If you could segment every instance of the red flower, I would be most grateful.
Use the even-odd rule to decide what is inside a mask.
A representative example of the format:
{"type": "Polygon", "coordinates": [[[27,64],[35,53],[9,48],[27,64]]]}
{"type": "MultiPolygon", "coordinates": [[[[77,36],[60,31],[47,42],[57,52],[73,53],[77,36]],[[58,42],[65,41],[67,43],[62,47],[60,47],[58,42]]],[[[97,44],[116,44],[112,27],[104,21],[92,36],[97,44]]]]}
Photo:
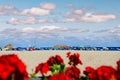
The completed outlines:
{"type": "Polygon", "coordinates": [[[86,71],[85,69],[84,74],[88,76],[90,80],[116,80],[116,73],[115,69],[110,66],[99,66],[101,67],[97,68],[97,70],[96,70],[91,67],[86,67],[86,71]]]}
{"type": "Polygon", "coordinates": [[[80,71],[77,67],[73,66],[72,67],[68,67],[65,72],[66,75],[70,77],[75,79],[76,80],[78,79],[80,75],[80,71]]]}
{"type": "Polygon", "coordinates": [[[61,74],[54,75],[49,77],[48,80],[75,80],[67,76],[63,73],[59,73],[61,74]]]}
{"type": "Polygon", "coordinates": [[[110,66],[100,66],[97,70],[98,80],[109,80],[116,79],[116,73],[115,69],[110,66]]]}
{"type": "Polygon", "coordinates": [[[118,60],[117,63],[117,76],[118,80],[120,80],[120,60],[118,60]]]}
{"type": "Polygon", "coordinates": [[[51,65],[56,64],[54,56],[53,56],[49,58],[47,62],[49,66],[53,66],[51,65]]]}
{"type": "Polygon", "coordinates": [[[67,54],[67,58],[68,57],[70,61],[68,63],[71,65],[75,66],[79,64],[82,64],[82,61],[78,58],[80,58],[80,54],[76,53],[75,52],[72,56],[70,52],[68,52],[67,54]]]}
{"type": "Polygon", "coordinates": [[[117,69],[120,73],[120,60],[118,60],[117,63],[117,69]]]}
{"type": "Polygon", "coordinates": [[[49,66],[53,66],[55,64],[59,64],[57,65],[62,64],[64,64],[63,59],[58,55],[54,56],[53,56],[49,58],[47,62],[49,65],[49,66]]]}
{"type": "Polygon", "coordinates": [[[97,74],[95,69],[89,66],[87,67],[86,67],[84,72],[83,73],[89,77],[89,80],[99,80],[97,78],[97,74]]]}
{"type": "Polygon", "coordinates": [[[39,64],[36,68],[35,74],[36,73],[38,73],[40,71],[43,76],[45,72],[45,74],[49,71],[49,67],[47,63],[43,63],[39,64]]]}
{"type": "Polygon", "coordinates": [[[14,78],[14,80],[29,80],[28,77],[28,73],[26,71],[26,67],[24,63],[17,57],[18,56],[14,54],[10,54],[8,55],[4,55],[0,56],[0,80],[10,80],[14,78]]]}
{"type": "Polygon", "coordinates": [[[3,79],[8,79],[8,76],[16,69],[14,67],[9,65],[5,65],[0,63],[0,80],[2,79],[5,80],[3,79]]]}
{"type": "Polygon", "coordinates": [[[70,57],[71,53],[72,52],[67,52],[67,57],[70,57]]]}
{"type": "Polygon", "coordinates": [[[56,55],[55,58],[57,64],[64,64],[63,59],[58,55],[56,55]]]}

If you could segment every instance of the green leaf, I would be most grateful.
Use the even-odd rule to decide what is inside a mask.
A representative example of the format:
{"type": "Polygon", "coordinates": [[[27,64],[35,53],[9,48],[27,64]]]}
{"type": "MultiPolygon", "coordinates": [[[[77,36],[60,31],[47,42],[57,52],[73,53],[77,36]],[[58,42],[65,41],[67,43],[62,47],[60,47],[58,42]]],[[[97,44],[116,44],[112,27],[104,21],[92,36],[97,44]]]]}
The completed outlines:
{"type": "Polygon", "coordinates": [[[64,72],[65,66],[66,65],[62,64],[60,66],[60,72],[64,72]]]}
{"type": "Polygon", "coordinates": [[[55,71],[55,68],[54,67],[50,67],[50,71],[53,72],[55,71]]]}
{"type": "Polygon", "coordinates": [[[50,72],[51,70],[52,74],[58,74],[59,73],[61,68],[60,65],[55,65],[57,64],[54,65],[50,67],[50,72]]]}
{"type": "Polygon", "coordinates": [[[32,78],[36,78],[36,74],[35,73],[31,73],[30,76],[32,78]]]}
{"type": "Polygon", "coordinates": [[[86,76],[80,76],[80,79],[78,80],[88,80],[90,79],[86,76]]]}
{"type": "Polygon", "coordinates": [[[47,79],[44,75],[43,80],[47,80],[47,79]]]}

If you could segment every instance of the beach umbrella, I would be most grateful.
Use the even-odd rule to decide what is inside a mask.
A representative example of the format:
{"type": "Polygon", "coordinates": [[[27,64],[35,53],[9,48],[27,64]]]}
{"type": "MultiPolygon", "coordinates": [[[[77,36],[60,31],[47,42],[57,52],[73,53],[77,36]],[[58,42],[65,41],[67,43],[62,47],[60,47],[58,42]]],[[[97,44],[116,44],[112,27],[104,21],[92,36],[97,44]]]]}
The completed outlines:
{"type": "Polygon", "coordinates": [[[64,49],[66,47],[63,45],[55,45],[54,48],[57,49],[64,49]]]}
{"type": "Polygon", "coordinates": [[[6,50],[15,50],[17,48],[11,44],[7,44],[4,48],[6,48],[6,50]]]}

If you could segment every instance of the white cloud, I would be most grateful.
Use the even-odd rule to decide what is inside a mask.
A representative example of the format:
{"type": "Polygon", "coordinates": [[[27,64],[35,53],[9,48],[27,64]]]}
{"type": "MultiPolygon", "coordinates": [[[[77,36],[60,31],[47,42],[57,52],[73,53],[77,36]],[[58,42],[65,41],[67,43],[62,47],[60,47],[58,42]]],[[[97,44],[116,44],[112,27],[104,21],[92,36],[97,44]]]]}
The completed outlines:
{"type": "MultiPolygon", "coordinates": [[[[18,44],[20,43],[25,45],[32,44],[34,42],[39,43],[41,46],[41,43],[47,43],[45,44],[49,43],[47,42],[54,43],[53,45],[57,43],[63,43],[67,44],[68,43],[72,43],[73,46],[74,44],[75,42],[77,46],[79,44],[85,45],[89,45],[90,44],[92,46],[91,44],[96,44],[94,45],[98,44],[98,46],[101,45],[109,44],[109,45],[114,43],[118,45],[120,40],[120,36],[119,34],[117,35],[112,35],[113,33],[112,33],[105,35],[100,36],[95,34],[91,35],[81,36],[81,37],[79,36],[83,33],[84,35],[84,32],[88,32],[90,30],[82,29],[83,30],[79,29],[75,29],[63,27],[53,26],[44,26],[36,28],[30,27],[22,28],[22,29],[20,28],[16,29],[18,28],[10,29],[12,28],[1,30],[0,31],[1,37],[0,35],[0,40],[6,43],[6,42],[9,43],[14,43],[14,42],[18,44]],[[110,43],[107,43],[108,42],[110,43]]],[[[118,33],[120,32],[118,31],[116,32],[118,33]]],[[[115,34],[115,31],[113,31],[114,32],[115,34]]]]}
{"type": "Polygon", "coordinates": [[[81,19],[81,21],[90,22],[102,22],[110,20],[116,19],[116,16],[111,14],[97,14],[87,13],[79,19],[81,19]]]}
{"type": "Polygon", "coordinates": [[[112,33],[117,34],[115,33],[120,34],[120,30],[114,29],[116,30],[111,30],[108,32],[112,33]]]}
{"type": "Polygon", "coordinates": [[[65,18],[77,18],[78,16],[78,18],[82,16],[83,14],[84,16],[84,11],[81,9],[75,9],[70,12],[68,12],[65,14],[65,18]]]}
{"type": "Polygon", "coordinates": [[[115,27],[107,32],[109,32],[109,34],[111,34],[112,36],[119,37],[120,39],[120,25],[116,26],[118,27],[115,27]]]}
{"type": "Polygon", "coordinates": [[[46,19],[40,19],[36,21],[39,23],[45,23],[49,21],[46,19]]]}
{"type": "Polygon", "coordinates": [[[56,33],[58,34],[59,33],[69,33],[73,32],[74,33],[72,34],[77,33],[89,32],[89,30],[83,29],[82,30],[78,29],[71,29],[62,27],[52,26],[42,26],[44,27],[36,28],[29,27],[27,28],[23,28],[22,31],[25,32],[35,32],[46,33],[50,34],[49,33],[57,34],[56,33]]]}
{"type": "Polygon", "coordinates": [[[44,9],[49,9],[49,10],[57,8],[56,7],[56,5],[52,3],[44,3],[39,6],[44,9]]]}
{"type": "Polygon", "coordinates": [[[37,23],[36,19],[33,17],[31,17],[27,19],[22,19],[22,20],[14,18],[12,18],[6,23],[11,24],[17,25],[20,24],[33,24],[37,23]]]}
{"type": "Polygon", "coordinates": [[[74,5],[73,4],[69,4],[68,3],[67,8],[72,9],[74,9],[74,5]]]}
{"type": "Polygon", "coordinates": [[[111,29],[113,30],[109,30],[109,32],[111,35],[116,37],[120,39],[120,29],[111,29]]]}
{"type": "Polygon", "coordinates": [[[25,35],[25,33],[29,35],[29,33],[35,33],[35,35],[40,34],[46,34],[50,35],[53,34],[51,35],[56,34],[68,34],[72,32],[72,34],[76,33],[80,33],[87,32],[90,30],[82,29],[74,29],[62,27],[54,26],[43,26],[41,27],[36,28],[30,27],[28,27],[20,29],[15,29],[17,28],[11,29],[7,29],[0,31],[0,34],[9,34],[7,33],[12,34],[10,33],[15,34],[20,34],[18,33],[23,34],[24,33],[25,35]]]}
{"type": "Polygon", "coordinates": [[[0,11],[3,10],[14,10],[16,8],[13,6],[5,5],[7,6],[0,6],[0,11]]]}
{"type": "Polygon", "coordinates": [[[47,23],[56,23],[58,21],[53,19],[46,20],[48,19],[37,19],[34,17],[29,17],[25,19],[20,19],[12,18],[6,22],[9,24],[17,25],[22,24],[34,24],[47,23]]]}
{"type": "Polygon", "coordinates": [[[74,13],[74,14],[78,15],[82,15],[83,13],[83,11],[79,9],[73,11],[74,13]]]}
{"type": "Polygon", "coordinates": [[[62,21],[64,22],[79,22],[74,18],[68,18],[64,20],[62,21]]]}
{"type": "MultiPolygon", "coordinates": [[[[14,43],[14,42],[18,44],[21,43],[30,44],[25,41],[27,40],[31,43],[34,41],[36,41],[36,43],[41,43],[46,42],[44,43],[54,41],[58,41],[58,40],[63,42],[64,41],[66,40],[67,42],[68,40],[67,36],[68,37],[70,37],[74,35],[79,34],[86,32],[88,31],[84,29],[72,29],[63,27],[53,26],[41,26],[43,27],[34,28],[32,27],[20,28],[16,29],[18,28],[10,29],[12,28],[1,30],[0,31],[0,35],[1,33],[0,40],[1,38],[3,42],[4,40],[8,43],[14,43]],[[69,34],[73,33],[72,34],[72,35],[69,34]],[[63,39],[64,37],[64,40],[63,39]]],[[[70,41],[74,39],[72,38],[70,39],[69,40],[70,41]]]]}
{"type": "Polygon", "coordinates": [[[26,15],[29,16],[27,15],[32,16],[40,16],[49,15],[51,11],[49,10],[36,7],[34,7],[30,9],[26,9],[21,12],[21,15],[26,15]]]}
{"type": "Polygon", "coordinates": [[[29,9],[25,9],[20,12],[20,15],[31,16],[42,16],[49,15],[50,14],[52,10],[56,8],[56,5],[52,3],[43,3],[45,4],[41,4],[40,7],[33,7],[29,9]]]}
{"type": "Polygon", "coordinates": [[[17,9],[13,6],[5,5],[7,6],[0,6],[0,15],[2,15],[11,14],[12,12],[13,11],[17,9]]]}
{"type": "Polygon", "coordinates": [[[5,15],[6,13],[7,12],[1,11],[0,10],[0,15],[5,15]]]}
{"type": "Polygon", "coordinates": [[[51,23],[55,23],[59,22],[55,19],[49,19],[49,21],[47,22],[51,23]]]}
{"type": "Polygon", "coordinates": [[[30,33],[28,32],[41,33],[53,33],[50,31],[58,30],[59,32],[59,28],[61,31],[61,28],[60,27],[52,26],[42,26],[44,27],[37,28],[29,27],[21,29],[21,32],[30,33]]]}
{"type": "Polygon", "coordinates": [[[57,30],[62,29],[61,27],[53,26],[44,26],[40,28],[39,27],[40,31],[45,31],[43,30],[47,31],[45,30],[49,31],[59,29],[57,30]]]}
{"type": "Polygon", "coordinates": [[[13,15],[17,15],[21,16],[19,15],[26,16],[42,16],[49,15],[50,14],[52,10],[56,8],[56,5],[52,3],[45,3],[43,4],[39,5],[41,6],[29,8],[27,9],[19,10],[17,9],[13,6],[0,6],[0,15],[6,15],[4,14],[10,15],[8,14],[13,15]]]}
{"type": "Polygon", "coordinates": [[[55,9],[56,7],[56,5],[52,3],[43,3],[45,4],[41,4],[40,7],[33,7],[29,9],[25,9],[20,12],[21,15],[25,15],[36,16],[40,16],[49,15],[51,13],[52,9],[55,9]]]}
{"type": "Polygon", "coordinates": [[[120,25],[116,26],[119,28],[120,28],[120,25]]]}
{"type": "Polygon", "coordinates": [[[97,30],[93,32],[95,33],[102,33],[109,32],[109,29],[101,29],[103,30],[97,30]]]}
{"type": "Polygon", "coordinates": [[[65,20],[64,18],[63,22],[103,22],[116,19],[116,16],[112,14],[108,14],[94,13],[87,13],[80,9],[75,9],[77,10],[72,10],[74,11],[67,13],[65,16],[65,20]]]}

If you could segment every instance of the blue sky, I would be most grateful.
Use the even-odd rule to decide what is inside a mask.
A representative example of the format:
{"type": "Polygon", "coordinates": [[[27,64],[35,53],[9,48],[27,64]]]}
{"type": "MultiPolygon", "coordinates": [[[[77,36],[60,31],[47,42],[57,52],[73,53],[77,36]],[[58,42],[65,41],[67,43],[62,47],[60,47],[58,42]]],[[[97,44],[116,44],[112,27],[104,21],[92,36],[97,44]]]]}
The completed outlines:
{"type": "Polygon", "coordinates": [[[119,6],[120,0],[69,0],[59,0],[61,1],[55,0],[19,0],[21,1],[15,0],[0,0],[0,46],[4,46],[9,43],[13,44],[15,46],[27,47],[32,46],[40,47],[42,46],[46,47],[47,46],[53,46],[57,44],[63,44],[73,46],[104,46],[102,47],[111,46],[120,46],[120,4],[119,6]]]}

